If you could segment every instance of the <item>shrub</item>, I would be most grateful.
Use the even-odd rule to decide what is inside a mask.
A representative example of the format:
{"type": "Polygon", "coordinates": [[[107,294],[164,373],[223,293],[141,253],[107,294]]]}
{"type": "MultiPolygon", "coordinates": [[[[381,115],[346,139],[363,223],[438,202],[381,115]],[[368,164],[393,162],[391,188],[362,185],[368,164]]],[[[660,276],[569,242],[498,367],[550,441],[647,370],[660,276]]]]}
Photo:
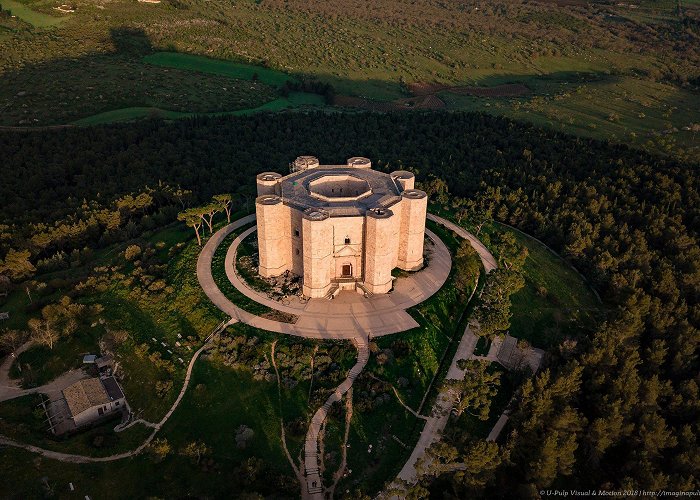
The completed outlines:
{"type": "Polygon", "coordinates": [[[126,249],[124,253],[124,256],[127,261],[132,261],[141,255],[142,249],[137,245],[131,245],[126,248],[126,249]]]}

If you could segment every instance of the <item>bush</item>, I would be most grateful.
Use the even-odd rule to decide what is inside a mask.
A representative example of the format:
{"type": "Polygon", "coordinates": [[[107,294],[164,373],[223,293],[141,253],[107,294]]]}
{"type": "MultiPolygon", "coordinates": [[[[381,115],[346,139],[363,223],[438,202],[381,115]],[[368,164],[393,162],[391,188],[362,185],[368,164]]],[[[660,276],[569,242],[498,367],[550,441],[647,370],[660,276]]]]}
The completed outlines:
{"type": "Polygon", "coordinates": [[[124,256],[127,261],[132,261],[136,259],[137,257],[141,255],[142,249],[137,245],[131,245],[126,248],[126,249],[124,253],[124,256]]]}

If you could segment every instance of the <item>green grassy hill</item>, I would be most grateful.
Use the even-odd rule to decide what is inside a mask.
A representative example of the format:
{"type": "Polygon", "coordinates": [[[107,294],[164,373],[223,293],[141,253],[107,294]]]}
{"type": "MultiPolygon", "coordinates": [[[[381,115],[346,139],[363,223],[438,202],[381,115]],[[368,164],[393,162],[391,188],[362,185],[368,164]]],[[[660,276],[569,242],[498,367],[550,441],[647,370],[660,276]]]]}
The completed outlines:
{"type": "Polygon", "coordinates": [[[155,107],[166,119],[198,113],[288,109],[299,104],[280,100],[279,90],[287,80],[313,79],[333,85],[336,95],[354,97],[350,105],[373,109],[408,109],[416,103],[400,102],[388,107],[380,103],[411,98],[418,88],[435,89],[429,109],[478,110],[517,118],[572,133],[617,141],[693,157],[700,155],[699,134],[691,128],[699,121],[700,5],[696,2],[654,2],[634,4],[555,2],[484,5],[476,2],[387,0],[371,5],[359,0],[230,2],[194,0],[168,0],[156,5],[123,0],[105,3],[91,0],[71,4],[76,12],[60,14],[49,0],[4,0],[0,20],[0,110],[0,126],[37,126],[76,122],[86,124],[151,116],[155,107]],[[471,89],[512,83],[524,85],[523,94],[516,96],[471,89]]]}

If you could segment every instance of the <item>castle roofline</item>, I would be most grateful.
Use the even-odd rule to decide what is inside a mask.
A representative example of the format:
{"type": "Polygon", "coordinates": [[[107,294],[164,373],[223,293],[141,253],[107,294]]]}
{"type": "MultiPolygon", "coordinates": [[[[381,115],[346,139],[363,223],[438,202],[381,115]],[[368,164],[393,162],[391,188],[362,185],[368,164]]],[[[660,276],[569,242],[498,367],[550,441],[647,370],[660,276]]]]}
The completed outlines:
{"type": "Polygon", "coordinates": [[[376,208],[387,209],[400,201],[402,189],[391,175],[370,169],[367,158],[356,157],[349,160],[353,165],[320,165],[294,172],[279,179],[280,197],[284,204],[301,211],[312,209],[322,210],[331,217],[364,216],[368,210],[376,208]]]}

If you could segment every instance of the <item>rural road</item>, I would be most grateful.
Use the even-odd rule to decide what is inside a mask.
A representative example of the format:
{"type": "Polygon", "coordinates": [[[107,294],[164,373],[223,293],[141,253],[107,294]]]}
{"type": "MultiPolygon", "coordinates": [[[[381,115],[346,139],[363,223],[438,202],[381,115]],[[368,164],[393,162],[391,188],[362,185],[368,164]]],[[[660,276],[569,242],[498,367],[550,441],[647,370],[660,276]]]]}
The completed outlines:
{"type": "MultiPolygon", "coordinates": [[[[441,391],[425,424],[418,441],[409,458],[390,487],[400,487],[401,481],[413,484],[417,481],[416,464],[424,457],[426,449],[439,440],[448,422],[450,411],[455,401],[455,395],[449,391],[441,391]]],[[[478,254],[487,274],[498,267],[494,257],[484,245],[473,235],[464,229],[449,221],[433,214],[428,214],[428,219],[449,229],[468,241],[478,254]]],[[[478,337],[473,333],[471,325],[468,325],[461,339],[446,375],[446,380],[458,380],[464,377],[465,371],[459,368],[458,361],[470,358],[473,354],[478,337]]]]}
{"type": "Polygon", "coordinates": [[[14,362],[20,354],[27,350],[33,345],[33,341],[28,341],[21,346],[11,355],[7,355],[0,366],[0,402],[30,394],[39,393],[48,394],[50,397],[58,394],[66,387],[89,376],[81,369],[73,369],[63,374],[44,385],[28,389],[21,389],[19,380],[10,378],[9,372],[14,362]]]}

